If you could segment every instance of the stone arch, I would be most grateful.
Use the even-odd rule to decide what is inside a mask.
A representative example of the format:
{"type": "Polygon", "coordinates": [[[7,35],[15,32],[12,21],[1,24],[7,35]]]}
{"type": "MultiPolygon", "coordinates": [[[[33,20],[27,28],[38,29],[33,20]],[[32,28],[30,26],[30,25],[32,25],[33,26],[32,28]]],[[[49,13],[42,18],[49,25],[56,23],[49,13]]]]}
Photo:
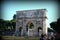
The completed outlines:
{"type": "Polygon", "coordinates": [[[42,27],[39,26],[37,32],[38,30],[38,36],[41,36],[42,32],[42,27]]]}
{"type": "Polygon", "coordinates": [[[19,35],[21,36],[22,31],[22,27],[23,26],[19,27],[19,33],[20,31],[19,35]]]}
{"type": "Polygon", "coordinates": [[[26,23],[26,27],[28,31],[28,28],[33,28],[34,27],[34,23],[31,21],[27,21],[26,23]]]}
{"type": "Polygon", "coordinates": [[[39,26],[38,29],[38,33],[40,29],[41,31],[42,29],[42,27],[39,26]]]}
{"type": "Polygon", "coordinates": [[[22,27],[19,27],[19,31],[23,30],[22,29],[22,27]]]}
{"type": "Polygon", "coordinates": [[[30,21],[26,21],[26,31],[28,36],[33,36],[33,34],[34,24],[31,19],[30,21]],[[31,35],[31,33],[32,33],[32,34],[31,35]]]}

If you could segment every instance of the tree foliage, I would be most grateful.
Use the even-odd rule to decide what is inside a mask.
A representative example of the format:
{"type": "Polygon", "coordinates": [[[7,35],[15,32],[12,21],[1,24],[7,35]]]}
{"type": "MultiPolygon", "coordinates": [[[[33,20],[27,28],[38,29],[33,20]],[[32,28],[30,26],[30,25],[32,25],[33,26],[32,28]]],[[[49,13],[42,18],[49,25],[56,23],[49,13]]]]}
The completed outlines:
{"type": "Polygon", "coordinates": [[[48,32],[54,32],[55,34],[56,31],[50,28],[48,28],[48,32]]]}
{"type": "Polygon", "coordinates": [[[58,33],[60,33],[59,29],[60,31],[60,18],[58,18],[56,22],[54,22],[50,23],[51,28],[52,28],[58,33]]]}
{"type": "Polygon", "coordinates": [[[6,20],[0,19],[0,30],[5,29],[7,29],[9,26],[12,30],[12,28],[15,29],[16,23],[16,15],[15,13],[12,20],[6,20]]]}

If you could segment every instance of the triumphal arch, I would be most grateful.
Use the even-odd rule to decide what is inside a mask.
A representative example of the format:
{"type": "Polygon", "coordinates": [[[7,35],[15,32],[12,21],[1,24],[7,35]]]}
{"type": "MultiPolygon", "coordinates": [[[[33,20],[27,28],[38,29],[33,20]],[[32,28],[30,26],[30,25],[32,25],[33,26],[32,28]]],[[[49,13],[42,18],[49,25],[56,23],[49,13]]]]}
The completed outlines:
{"type": "Polygon", "coordinates": [[[47,28],[46,24],[47,16],[46,17],[47,13],[47,10],[45,9],[38,9],[34,10],[28,10],[20,11],[16,11],[17,15],[16,16],[16,33],[21,36],[40,36],[42,33],[47,34],[47,28]]]}

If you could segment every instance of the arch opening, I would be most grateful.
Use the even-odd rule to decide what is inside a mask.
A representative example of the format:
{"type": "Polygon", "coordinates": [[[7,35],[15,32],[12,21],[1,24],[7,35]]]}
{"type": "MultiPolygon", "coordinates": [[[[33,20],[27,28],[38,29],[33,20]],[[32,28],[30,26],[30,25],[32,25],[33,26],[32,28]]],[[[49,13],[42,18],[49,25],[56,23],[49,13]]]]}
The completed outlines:
{"type": "Polygon", "coordinates": [[[26,25],[26,30],[28,34],[26,35],[30,36],[34,34],[30,34],[33,32],[34,24],[30,21],[28,21],[26,25]]]}

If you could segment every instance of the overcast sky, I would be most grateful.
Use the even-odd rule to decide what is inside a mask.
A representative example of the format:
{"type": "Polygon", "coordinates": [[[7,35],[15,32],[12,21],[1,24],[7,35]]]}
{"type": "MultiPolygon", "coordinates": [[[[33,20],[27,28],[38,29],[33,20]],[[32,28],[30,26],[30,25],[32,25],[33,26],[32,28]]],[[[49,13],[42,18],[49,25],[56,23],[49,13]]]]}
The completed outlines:
{"type": "MultiPolygon", "coordinates": [[[[1,6],[2,11],[1,9],[2,14],[2,18],[6,20],[10,20],[13,19],[13,15],[17,13],[15,12],[18,11],[21,10],[19,11],[24,10],[28,10],[41,9],[47,9],[48,13],[48,23],[50,23],[57,20],[58,18],[58,5],[56,1],[2,1],[1,6]]],[[[48,25],[49,27],[49,24],[48,25]]]]}

